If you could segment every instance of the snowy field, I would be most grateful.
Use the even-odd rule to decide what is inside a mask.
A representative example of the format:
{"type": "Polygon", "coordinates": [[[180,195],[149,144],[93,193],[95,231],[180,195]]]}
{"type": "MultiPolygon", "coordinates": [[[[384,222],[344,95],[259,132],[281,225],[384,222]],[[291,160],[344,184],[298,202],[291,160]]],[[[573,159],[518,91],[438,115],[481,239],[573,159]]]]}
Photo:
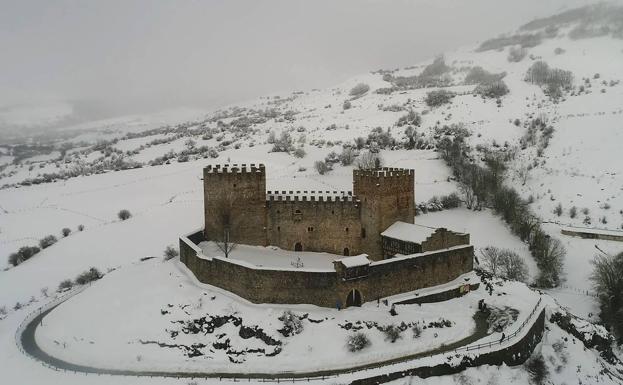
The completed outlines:
{"type": "MultiPolygon", "coordinates": [[[[119,368],[237,371],[241,370],[273,371],[328,368],[366,363],[424,351],[465,338],[475,327],[473,317],[478,299],[483,297],[496,306],[509,306],[518,311],[518,323],[539,296],[520,283],[507,283],[491,298],[481,290],[447,303],[399,307],[396,318],[374,303],[341,312],[309,306],[259,306],[197,282],[177,260],[162,262],[163,251],[168,245],[176,246],[178,236],[202,227],[203,211],[202,168],[209,164],[265,163],[268,191],[351,191],[353,165],[335,164],[330,172],[320,176],[314,164],[379,127],[400,143],[406,142],[405,127],[396,123],[412,108],[423,120],[415,129],[424,146],[417,150],[386,148],[380,151],[385,166],[415,168],[416,204],[456,192],[464,198],[450,171],[433,147],[437,126],[461,124],[470,131],[469,144],[513,148],[517,153],[506,169],[506,184],[514,186],[540,218],[547,233],[560,239],[567,250],[564,285],[546,292],[550,312],[559,305],[596,322],[598,309],[589,278],[598,248],[611,255],[623,251],[622,242],[579,239],[559,233],[567,224],[614,231],[623,227],[623,163],[617,159],[623,139],[623,81],[621,41],[605,36],[576,40],[565,37],[562,28],[558,37],[545,39],[518,62],[508,62],[508,49],[476,52],[472,46],[445,53],[445,62],[452,67],[449,90],[457,93],[450,104],[430,109],[425,102],[428,88],[379,93],[375,90],[392,86],[380,73],[361,74],[332,88],[265,97],[210,113],[188,109],[84,123],[66,129],[76,134],[66,141],[74,145],[61,160],[61,150],[33,155],[17,165],[7,146],[0,147],[0,190],[0,284],[0,346],[0,366],[4,376],[30,384],[110,384],[112,378],[56,373],[23,356],[15,345],[14,332],[26,315],[50,299],[62,280],[71,279],[93,266],[108,275],[51,312],[37,332],[37,341],[50,353],[73,362],[119,368]],[[342,327],[349,322],[365,321],[379,325],[437,322],[441,317],[450,320],[452,327],[425,330],[417,340],[408,328],[395,343],[388,342],[377,327],[365,328],[372,346],[353,354],[346,349],[346,337],[353,332],[342,327]],[[574,73],[574,92],[554,103],[539,86],[525,82],[526,71],[537,59],[574,73]],[[243,325],[259,327],[282,345],[269,345],[257,338],[241,338],[240,328],[229,321],[216,332],[197,335],[181,332],[183,323],[207,316],[241,317],[243,325]],[[472,95],[473,85],[462,84],[467,68],[479,65],[491,73],[506,73],[503,79],[511,91],[498,102],[472,95]],[[547,147],[521,146],[530,121],[539,116],[555,129],[547,147]],[[34,246],[49,233],[59,241],[18,266],[10,267],[6,258],[23,246],[34,246]],[[287,308],[303,318],[304,332],[286,337],[278,331],[283,325],[279,318],[287,308]],[[272,150],[271,131],[278,139],[283,131],[291,135],[294,147],[305,150],[304,157],[272,150]],[[16,186],[24,180],[87,169],[79,176],[47,183],[16,186]],[[264,119],[242,130],[220,128],[243,119],[264,119]],[[217,153],[203,153],[183,158],[181,153],[203,145],[217,153]],[[350,90],[361,82],[371,89],[359,97],[350,97],[350,90]],[[201,342],[201,356],[188,357],[186,346],[201,342]],[[133,216],[124,222],[116,218],[120,209],[128,209],[133,216]],[[148,164],[172,152],[174,156],[156,167],[148,164]],[[228,338],[230,350],[245,352],[235,357],[221,348],[228,338]],[[161,127],[168,129],[142,136],[140,132],[161,127]],[[127,161],[143,167],[122,170],[127,161]],[[70,228],[72,233],[63,238],[61,228],[70,228]],[[159,347],[155,341],[175,347],[159,347]],[[352,107],[343,108],[348,98],[352,107]],[[276,115],[265,119],[272,109],[276,115]]],[[[417,215],[416,223],[469,233],[478,257],[480,248],[495,246],[516,251],[528,265],[530,281],[539,273],[526,245],[491,210],[471,211],[463,207],[417,215]]],[[[599,356],[550,322],[544,340],[537,349],[546,359],[557,384],[621,383],[604,376],[599,356]]],[[[529,383],[529,375],[523,368],[487,367],[471,368],[456,376],[395,381],[396,385],[408,384],[529,383]]],[[[241,245],[232,256],[246,263],[257,263],[256,255],[262,255],[262,265],[291,266],[294,256],[288,251],[241,245]]],[[[71,105],[36,111],[15,110],[0,117],[15,123],[57,121],[71,114],[71,105]]],[[[215,383],[211,381],[116,377],[114,384],[215,383]]],[[[305,268],[330,269],[335,255],[303,253],[305,268]]],[[[392,72],[392,77],[418,75],[432,60],[415,67],[392,72]]],[[[350,378],[331,379],[329,383],[347,383],[350,378]]],[[[205,252],[218,253],[212,245],[206,244],[205,252]]],[[[499,333],[492,333],[487,339],[499,339],[499,333]]]]}

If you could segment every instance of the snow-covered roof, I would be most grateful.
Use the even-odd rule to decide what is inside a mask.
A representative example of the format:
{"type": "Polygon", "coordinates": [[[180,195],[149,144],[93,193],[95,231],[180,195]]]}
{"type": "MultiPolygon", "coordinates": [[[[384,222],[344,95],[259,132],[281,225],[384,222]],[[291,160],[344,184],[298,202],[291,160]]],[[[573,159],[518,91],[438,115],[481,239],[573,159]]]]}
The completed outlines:
{"type": "Polygon", "coordinates": [[[397,221],[380,234],[386,237],[420,244],[428,238],[436,229],[431,227],[397,221]]]}
{"type": "Polygon", "coordinates": [[[360,255],[348,257],[343,258],[335,260],[335,262],[339,262],[343,264],[346,268],[369,265],[371,262],[368,258],[367,254],[360,254],[360,255]]]}

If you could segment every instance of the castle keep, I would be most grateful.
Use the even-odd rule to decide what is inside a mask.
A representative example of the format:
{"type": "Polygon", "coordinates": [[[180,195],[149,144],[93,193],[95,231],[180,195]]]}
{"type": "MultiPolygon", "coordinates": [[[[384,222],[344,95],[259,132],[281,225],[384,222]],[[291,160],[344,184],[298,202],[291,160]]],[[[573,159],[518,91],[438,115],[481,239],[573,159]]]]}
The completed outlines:
{"type": "Polygon", "coordinates": [[[266,173],[264,165],[252,165],[209,166],[204,169],[205,239],[221,239],[224,228],[228,228],[229,234],[233,242],[255,245],[273,245],[288,250],[326,252],[346,256],[366,253],[372,260],[380,260],[390,256],[385,254],[380,233],[398,221],[413,223],[414,213],[414,170],[387,168],[372,170],[354,170],[353,175],[353,191],[266,191],[266,173]]]}
{"type": "Polygon", "coordinates": [[[414,224],[415,182],[414,169],[386,168],[353,171],[353,191],[266,191],[266,170],[264,165],[235,165],[209,166],[203,169],[205,226],[203,230],[180,238],[180,260],[202,281],[228,290],[254,302],[287,303],[311,303],[323,306],[334,306],[339,303],[349,306],[384,297],[450,282],[473,268],[473,248],[469,243],[469,235],[414,224]],[[198,246],[202,241],[230,242],[261,246],[277,246],[283,250],[323,252],[341,255],[334,260],[332,269],[320,270],[269,268],[218,255],[206,256],[198,246]]]}

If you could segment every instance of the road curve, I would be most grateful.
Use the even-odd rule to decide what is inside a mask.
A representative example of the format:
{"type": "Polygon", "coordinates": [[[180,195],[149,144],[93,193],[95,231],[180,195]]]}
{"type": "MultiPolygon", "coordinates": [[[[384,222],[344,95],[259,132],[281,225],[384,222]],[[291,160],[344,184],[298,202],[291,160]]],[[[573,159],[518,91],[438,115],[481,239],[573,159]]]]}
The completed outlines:
{"type": "Polygon", "coordinates": [[[218,378],[280,380],[286,379],[295,380],[325,379],[331,377],[385,366],[437,354],[448,352],[476,341],[486,336],[488,327],[486,317],[479,312],[474,315],[476,326],[474,333],[463,339],[436,349],[369,364],[329,370],[305,372],[291,372],[269,373],[251,372],[247,373],[217,372],[186,372],[164,371],[148,371],[102,368],[76,364],[51,356],[38,346],[35,336],[37,327],[41,324],[46,315],[53,311],[53,310],[72,296],[68,296],[61,302],[35,316],[24,328],[21,334],[17,336],[26,354],[56,370],[103,375],[158,377],[183,378],[218,378]]]}

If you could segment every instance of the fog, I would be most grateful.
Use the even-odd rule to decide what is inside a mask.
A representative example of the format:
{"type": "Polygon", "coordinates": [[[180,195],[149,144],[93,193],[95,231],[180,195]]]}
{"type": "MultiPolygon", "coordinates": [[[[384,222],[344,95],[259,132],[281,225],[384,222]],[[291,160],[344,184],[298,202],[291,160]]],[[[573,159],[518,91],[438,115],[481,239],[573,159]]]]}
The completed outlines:
{"type": "Polygon", "coordinates": [[[409,65],[463,45],[475,43],[513,29],[532,19],[589,3],[577,0],[532,0],[512,1],[486,0],[298,1],[126,1],[17,1],[0,1],[0,107],[66,101],[86,103],[102,114],[112,115],[153,111],[181,106],[208,109],[270,93],[326,87],[363,72],[380,68],[394,68],[409,65]]]}

